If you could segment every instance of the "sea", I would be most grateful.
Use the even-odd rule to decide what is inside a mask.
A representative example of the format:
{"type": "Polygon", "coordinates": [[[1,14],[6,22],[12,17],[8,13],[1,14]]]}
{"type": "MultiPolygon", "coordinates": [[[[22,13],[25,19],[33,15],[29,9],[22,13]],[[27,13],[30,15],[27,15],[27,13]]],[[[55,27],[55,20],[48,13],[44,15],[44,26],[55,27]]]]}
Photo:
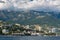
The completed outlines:
{"type": "Polygon", "coordinates": [[[60,40],[60,36],[0,36],[0,40],[60,40]]]}

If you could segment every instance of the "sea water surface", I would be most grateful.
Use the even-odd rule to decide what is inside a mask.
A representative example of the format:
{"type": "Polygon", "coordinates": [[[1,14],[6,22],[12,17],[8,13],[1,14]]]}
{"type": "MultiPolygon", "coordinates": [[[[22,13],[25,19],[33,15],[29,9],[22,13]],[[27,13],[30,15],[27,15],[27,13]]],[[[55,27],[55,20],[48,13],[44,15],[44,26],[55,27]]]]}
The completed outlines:
{"type": "Polygon", "coordinates": [[[60,40],[60,36],[44,36],[46,37],[42,36],[0,36],[0,40],[60,40]]]}

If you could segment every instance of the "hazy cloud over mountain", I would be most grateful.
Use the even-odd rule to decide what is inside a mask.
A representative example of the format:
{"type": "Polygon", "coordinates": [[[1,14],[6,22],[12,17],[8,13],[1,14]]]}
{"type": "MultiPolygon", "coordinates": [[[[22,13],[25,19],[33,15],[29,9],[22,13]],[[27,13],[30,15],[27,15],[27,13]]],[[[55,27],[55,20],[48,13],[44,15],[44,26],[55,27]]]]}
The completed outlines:
{"type": "Polygon", "coordinates": [[[0,10],[3,9],[31,9],[40,10],[44,10],[51,11],[49,10],[56,11],[60,11],[60,0],[0,0],[1,1],[4,1],[4,3],[2,3],[0,2],[0,10]]]}

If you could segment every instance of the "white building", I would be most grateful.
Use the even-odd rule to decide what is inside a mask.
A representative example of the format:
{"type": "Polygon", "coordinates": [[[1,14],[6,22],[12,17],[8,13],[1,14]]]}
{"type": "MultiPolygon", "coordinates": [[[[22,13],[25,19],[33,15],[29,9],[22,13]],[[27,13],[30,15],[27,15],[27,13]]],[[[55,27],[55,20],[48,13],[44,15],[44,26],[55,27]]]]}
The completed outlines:
{"type": "Polygon", "coordinates": [[[17,23],[15,25],[19,26],[21,25],[17,23]]]}
{"type": "Polygon", "coordinates": [[[42,29],[42,27],[38,25],[35,25],[35,30],[41,31],[42,29]]]}
{"type": "Polygon", "coordinates": [[[5,29],[3,29],[2,32],[4,34],[8,34],[9,32],[9,30],[5,29]]]}
{"type": "Polygon", "coordinates": [[[29,29],[29,25],[26,25],[25,28],[28,29],[29,29]]]}
{"type": "Polygon", "coordinates": [[[52,33],[56,33],[57,29],[56,28],[52,28],[52,33]]]}
{"type": "Polygon", "coordinates": [[[52,33],[56,33],[56,36],[60,36],[60,28],[52,28],[52,33]]]}

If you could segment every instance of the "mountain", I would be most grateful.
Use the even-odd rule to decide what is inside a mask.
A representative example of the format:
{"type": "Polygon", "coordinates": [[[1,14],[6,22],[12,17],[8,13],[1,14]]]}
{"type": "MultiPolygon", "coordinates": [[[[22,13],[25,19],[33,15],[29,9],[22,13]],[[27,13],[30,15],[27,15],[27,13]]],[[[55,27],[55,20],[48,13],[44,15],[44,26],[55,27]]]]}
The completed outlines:
{"type": "MultiPolygon", "coordinates": [[[[3,0],[3,2],[4,3],[0,3],[0,20],[1,20],[12,23],[18,23],[26,25],[27,24],[34,24],[45,25],[45,24],[49,26],[54,26],[59,27],[60,25],[60,0],[3,0]],[[47,6],[46,7],[46,5],[47,5],[47,6]]],[[[1,2],[2,0],[0,0],[1,2]]]]}
{"type": "Polygon", "coordinates": [[[18,23],[26,25],[29,24],[29,25],[32,24],[37,24],[42,25],[42,26],[46,24],[46,25],[51,26],[59,27],[60,25],[60,12],[52,12],[54,11],[51,12],[39,11],[34,10],[24,11],[23,10],[19,11],[7,10],[0,10],[0,20],[2,20],[8,22],[14,23],[18,23]]]}

